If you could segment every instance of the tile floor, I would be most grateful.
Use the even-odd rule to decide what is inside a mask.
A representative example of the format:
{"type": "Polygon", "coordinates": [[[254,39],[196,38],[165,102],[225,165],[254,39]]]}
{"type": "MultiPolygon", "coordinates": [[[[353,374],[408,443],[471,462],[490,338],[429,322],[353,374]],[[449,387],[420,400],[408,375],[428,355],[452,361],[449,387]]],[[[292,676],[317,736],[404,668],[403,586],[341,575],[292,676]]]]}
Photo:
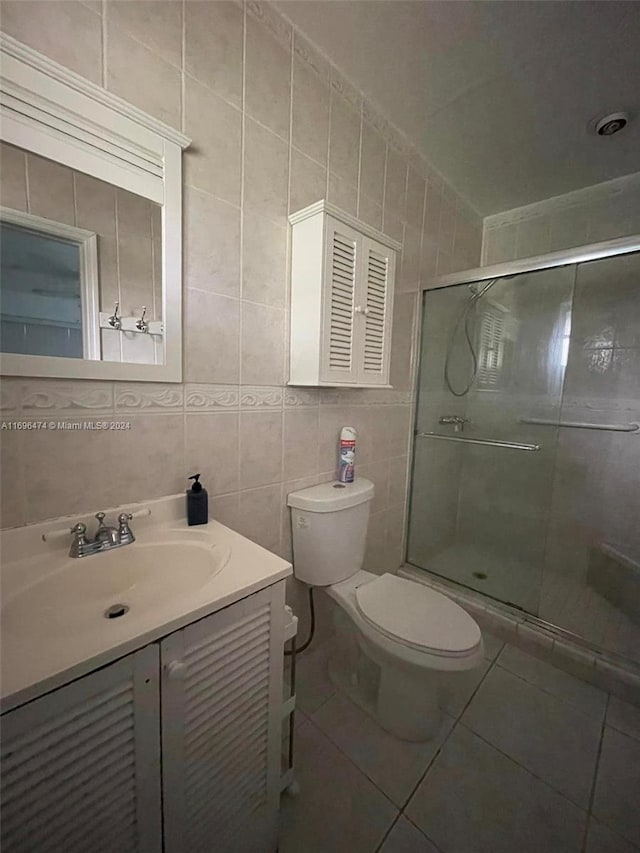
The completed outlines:
{"type": "Polygon", "coordinates": [[[328,643],[312,648],[299,658],[296,742],[296,777],[301,790],[297,797],[283,795],[280,853],[496,853],[632,853],[640,850],[640,709],[623,702],[491,636],[485,635],[486,661],[477,671],[452,679],[445,688],[443,725],[430,743],[417,744],[399,741],[382,730],[363,712],[335,690],[327,675],[328,643]]]}

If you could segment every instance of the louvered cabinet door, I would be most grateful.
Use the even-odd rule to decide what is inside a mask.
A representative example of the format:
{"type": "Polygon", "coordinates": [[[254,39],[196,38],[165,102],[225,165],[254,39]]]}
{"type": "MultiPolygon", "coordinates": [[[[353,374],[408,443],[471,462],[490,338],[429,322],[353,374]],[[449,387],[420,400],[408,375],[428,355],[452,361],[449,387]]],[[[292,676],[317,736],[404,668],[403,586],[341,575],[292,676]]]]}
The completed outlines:
{"type": "Polygon", "coordinates": [[[389,381],[394,284],[395,276],[395,252],[365,236],[363,243],[361,263],[362,271],[359,281],[356,310],[356,322],[362,325],[362,331],[358,331],[358,383],[364,385],[387,385],[389,381]]]}
{"type": "Polygon", "coordinates": [[[327,216],[325,238],[324,279],[322,318],[322,343],[320,373],[320,381],[326,383],[345,384],[357,382],[358,368],[357,359],[358,345],[357,334],[362,331],[357,327],[355,314],[359,259],[363,239],[355,230],[327,216]]]}
{"type": "Polygon", "coordinates": [[[281,715],[284,617],[284,581],[249,597],[166,638],[161,645],[162,677],[162,726],[165,853],[267,853],[276,849],[279,800],[280,722],[281,715]]]}
{"type": "Polygon", "coordinates": [[[2,716],[1,749],[1,853],[158,853],[162,850],[161,827],[159,697],[159,646],[153,645],[2,716]]]}

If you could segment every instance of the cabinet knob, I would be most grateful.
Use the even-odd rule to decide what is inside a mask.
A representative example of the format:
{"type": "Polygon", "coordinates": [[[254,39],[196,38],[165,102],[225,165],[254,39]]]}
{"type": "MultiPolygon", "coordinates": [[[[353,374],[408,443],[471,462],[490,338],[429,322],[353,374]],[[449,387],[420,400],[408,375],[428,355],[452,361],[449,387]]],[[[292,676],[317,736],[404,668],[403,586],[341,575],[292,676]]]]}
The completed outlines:
{"type": "Polygon", "coordinates": [[[165,666],[165,672],[168,679],[173,680],[183,679],[187,667],[185,663],[178,661],[172,661],[165,666]]]}
{"type": "Polygon", "coordinates": [[[354,313],[367,315],[370,313],[370,309],[367,307],[363,308],[362,306],[358,305],[354,307],[354,313]]]}

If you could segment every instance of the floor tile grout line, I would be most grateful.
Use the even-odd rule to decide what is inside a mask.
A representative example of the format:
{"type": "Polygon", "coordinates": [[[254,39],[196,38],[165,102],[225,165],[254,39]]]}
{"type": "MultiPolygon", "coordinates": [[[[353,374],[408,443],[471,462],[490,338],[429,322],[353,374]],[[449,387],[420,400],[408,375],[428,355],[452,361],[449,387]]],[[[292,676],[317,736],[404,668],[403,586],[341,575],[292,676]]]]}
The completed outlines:
{"type": "Polygon", "coordinates": [[[314,726],[344,758],[354,767],[356,771],[375,787],[377,791],[383,795],[388,802],[392,805],[394,809],[398,811],[398,817],[401,812],[401,810],[385,791],[361,768],[356,764],[353,760],[331,737],[313,718],[313,716],[308,716],[308,721],[311,722],[314,726]]]}
{"type": "Polygon", "coordinates": [[[586,818],[582,845],[581,849],[582,853],[586,850],[586,848],[591,820],[593,813],[593,805],[595,798],[600,761],[601,757],[609,705],[611,696],[607,694],[607,699],[604,716],[602,721],[600,735],[594,768],[593,776],[587,810],[587,818],[586,818]]]}
{"type": "MultiPolygon", "coordinates": [[[[572,702],[547,689],[543,686],[530,680],[502,664],[496,659],[495,663],[501,670],[510,674],[532,687],[533,687],[567,705],[576,710],[584,715],[593,719],[595,715],[582,709],[572,702]]],[[[588,687],[593,687],[597,690],[602,690],[580,679],[576,679],[588,687]]],[[[606,709],[608,705],[608,698],[609,694],[605,691],[602,691],[607,699],[605,706],[605,711],[604,718],[606,718],[606,709]]],[[[558,670],[566,675],[571,675],[562,670],[558,670]]]]}
{"type": "Polygon", "coordinates": [[[468,725],[462,721],[458,723],[468,732],[473,735],[517,766],[538,781],[555,794],[561,797],[572,806],[587,814],[587,808],[571,799],[568,795],[559,790],[528,767],[526,766],[482,735],[477,732],[468,725]]]}
{"type": "Polygon", "coordinates": [[[460,722],[462,716],[475,696],[480,687],[495,664],[495,660],[490,663],[487,670],[476,686],[471,695],[458,716],[454,714],[449,715],[454,719],[453,725],[432,757],[425,770],[405,801],[400,810],[401,814],[404,814],[405,810],[418,789],[432,768],[439,755],[460,722]]]}

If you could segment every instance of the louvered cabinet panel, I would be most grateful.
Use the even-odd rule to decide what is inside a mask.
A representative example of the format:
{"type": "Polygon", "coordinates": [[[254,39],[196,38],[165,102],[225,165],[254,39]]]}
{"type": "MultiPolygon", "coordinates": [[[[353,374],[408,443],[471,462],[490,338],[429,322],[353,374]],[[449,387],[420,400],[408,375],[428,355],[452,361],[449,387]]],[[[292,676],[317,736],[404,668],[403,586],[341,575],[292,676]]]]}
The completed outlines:
{"type": "Polygon", "coordinates": [[[275,849],[279,798],[280,709],[282,690],[282,659],[284,620],[284,583],[279,583],[165,638],[161,643],[163,775],[165,853],[266,853],[275,849]]]}
{"type": "Polygon", "coordinates": [[[328,216],[325,228],[325,287],[323,297],[323,332],[321,370],[320,379],[325,382],[353,383],[357,381],[359,341],[355,337],[363,331],[356,324],[355,308],[358,285],[362,238],[356,231],[328,216]]]}
{"type": "Polygon", "coordinates": [[[2,716],[1,763],[1,853],[161,853],[161,826],[158,646],[153,645],[2,716]]]}
{"type": "Polygon", "coordinates": [[[292,246],[290,324],[290,362],[289,385],[364,387],[388,386],[389,376],[396,252],[401,245],[323,200],[289,216],[292,227],[292,246]]]}
{"type": "Polygon", "coordinates": [[[363,311],[358,312],[358,320],[364,324],[364,332],[360,350],[358,380],[363,384],[387,384],[389,375],[392,314],[393,310],[393,289],[391,285],[394,279],[395,254],[384,246],[364,237],[362,250],[364,273],[361,280],[361,291],[357,297],[363,311]]]}

